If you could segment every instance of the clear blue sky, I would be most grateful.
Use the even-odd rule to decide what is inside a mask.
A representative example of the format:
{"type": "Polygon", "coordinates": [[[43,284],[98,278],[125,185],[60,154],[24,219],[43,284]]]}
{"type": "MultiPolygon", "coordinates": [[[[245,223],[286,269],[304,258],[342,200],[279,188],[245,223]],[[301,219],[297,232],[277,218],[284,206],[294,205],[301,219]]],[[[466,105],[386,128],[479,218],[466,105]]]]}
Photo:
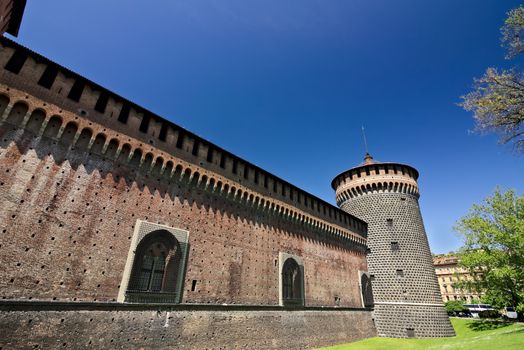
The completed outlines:
{"type": "Polygon", "coordinates": [[[29,0],[19,37],[17,41],[316,195],[334,203],[334,194],[329,184],[335,175],[361,162],[364,153],[360,132],[361,124],[366,127],[371,152],[377,160],[407,163],[419,169],[422,211],[433,253],[441,253],[458,248],[461,242],[451,227],[471,206],[493,192],[497,185],[523,192],[524,158],[513,153],[511,148],[497,145],[495,136],[481,136],[467,132],[473,128],[472,116],[456,105],[471,86],[473,77],[481,76],[488,66],[507,66],[522,63],[522,57],[511,63],[503,59],[499,29],[508,10],[519,5],[518,1],[484,0],[443,0],[435,1],[405,0],[175,0],[139,1],[135,0],[47,1],[29,0]]]}

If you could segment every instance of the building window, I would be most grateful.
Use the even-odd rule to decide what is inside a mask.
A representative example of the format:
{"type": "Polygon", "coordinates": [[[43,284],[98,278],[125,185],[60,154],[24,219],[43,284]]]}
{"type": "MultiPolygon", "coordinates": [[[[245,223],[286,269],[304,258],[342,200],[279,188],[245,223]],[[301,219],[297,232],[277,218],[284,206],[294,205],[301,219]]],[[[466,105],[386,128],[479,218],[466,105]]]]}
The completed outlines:
{"type": "Polygon", "coordinates": [[[360,282],[362,298],[363,306],[366,307],[373,307],[374,305],[371,282],[372,278],[369,277],[367,273],[362,273],[361,276],[360,282]]]}
{"type": "Polygon", "coordinates": [[[279,302],[281,306],[296,307],[304,306],[304,266],[301,257],[286,253],[280,251],[279,256],[279,286],[280,290],[279,295],[279,302]]]}
{"type": "Polygon", "coordinates": [[[85,87],[85,83],[82,79],[77,79],[74,83],[70,91],[69,90],[68,98],[76,102],[79,102],[85,87]]]}
{"type": "Polygon", "coordinates": [[[392,228],[393,226],[393,219],[387,219],[386,222],[388,228],[392,228]]]}
{"type": "Polygon", "coordinates": [[[399,251],[400,249],[399,243],[397,242],[391,242],[391,250],[394,251],[399,251]]]}
{"type": "Polygon", "coordinates": [[[13,73],[18,74],[21,70],[28,57],[28,53],[26,51],[18,50],[11,56],[11,57],[5,66],[5,69],[13,73]]]}
{"type": "Polygon", "coordinates": [[[286,306],[299,306],[303,305],[302,294],[302,276],[300,267],[296,261],[296,260],[290,257],[285,262],[282,269],[282,294],[283,304],[286,306]]]}
{"type": "Polygon", "coordinates": [[[187,250],[188,232],[138,220],[125,269],[118,300],[135,303],[180,303],[187,250]]]}
{"type": "Polygon", "coordinates": [[[45,88],[50,89],[56,78],[58,73],[58,70],[53,66],[47,66],[41,77],[38,82],[39,85],[45,88]]]}

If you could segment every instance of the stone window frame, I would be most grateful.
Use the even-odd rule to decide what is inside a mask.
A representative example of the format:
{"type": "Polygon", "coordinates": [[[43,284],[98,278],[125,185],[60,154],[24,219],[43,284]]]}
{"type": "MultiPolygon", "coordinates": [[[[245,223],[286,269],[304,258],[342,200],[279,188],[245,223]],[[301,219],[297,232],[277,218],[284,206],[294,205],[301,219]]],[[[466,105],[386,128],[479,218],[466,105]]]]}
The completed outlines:
{"type": "Polygon", "coordinates": [[[374,307],[374,298],[372,290],[372,275],[367,271],[359,271],[358,278],[358,283],[360,292],[361,304],[363,308],[370,308],[374,307]],[[371,295],[373,303],[373,304],[366,306],[365,304],[364,295],[362,287],[362,277],[363,275],[367,276],[368,279],[371,286],[371,295]]]}
{"type": "Polygon", "coordinates": [[[288,253],[283,252],[279,252],[279,267],[278,271],[279,289],[279,305],[284,307],[288,307],[292,306],[301,307],[305,306],[305,275],[304,264],[303,259],[299,256],[288,253]],[[284,287],[283,284],[283,280],[282,276],[284,264],[289,258],[293,258],[298,265],[301,276],[301,284],[300,288],[301,294],[301,300],[300,304],[294,305],[289,305],[284,302],[283,291],[284,287]]]}
{"type": "Polygon", "coordinates": [[[126,262],[120,285],[117,301],[121,303],[129,302],[140,303],[180,303],[182,299],[182,294],[184,283],[185,273],[187,261],[187,256],[189,252],[189,231],[164,225],[153,223],[138,219],[136,222],[128,253],[126,262]],[[181,259],[177,271],[177,277],[175,291],[171,296],[167,297],[161,293],[148,293],[144,296],[130,297],[127,293],[136,254],[137,247],[148,234],[159,230],[166,231],[172,235],[178,242],[181,250],[181,259]]]}

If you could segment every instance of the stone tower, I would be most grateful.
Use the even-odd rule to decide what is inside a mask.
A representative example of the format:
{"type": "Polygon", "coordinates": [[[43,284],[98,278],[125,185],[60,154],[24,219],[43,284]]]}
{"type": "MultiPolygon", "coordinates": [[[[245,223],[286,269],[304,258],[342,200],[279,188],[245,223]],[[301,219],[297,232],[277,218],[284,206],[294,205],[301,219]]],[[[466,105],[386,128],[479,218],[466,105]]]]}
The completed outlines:
{"type": "Polygon", "coordinates": [[[453,336],[454,332],[443,305],[419,206],[418,171],[410,166],[397,163],[382,163],[376,161],[367,153],[363,164],[339,174],[331,183],[336,192],[336,201],[340,208],[368,223],[368,269],[372,282],[376,326],[379,336],[396,337],[440,337],[453,336]]]}

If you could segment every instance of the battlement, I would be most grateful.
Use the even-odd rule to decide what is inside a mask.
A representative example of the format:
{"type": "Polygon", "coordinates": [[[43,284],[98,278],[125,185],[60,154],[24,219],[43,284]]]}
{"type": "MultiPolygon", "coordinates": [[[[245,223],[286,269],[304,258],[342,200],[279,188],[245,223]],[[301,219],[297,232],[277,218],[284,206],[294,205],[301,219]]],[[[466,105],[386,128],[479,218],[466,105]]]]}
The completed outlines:
{"type": "Polygon", "coordinates": [[[0,116],[10,123],[75,147],[132,165],[153,176],[170,179],[175,178],[237,199],[257,208],[263,208],[297,221],[308,223],[327,232],[346,237],[363,245],[368,232],[366,223],[318,198],[215,145],[208,141],[65,68],[5,38],[1,38],[0,66],[4,69],[0,79],[2,98],[0,116]]]}
{"type": "Polygon", "coordinates": [[[419,191],[417,181],[419,175],[417,170],[410,166],[397,163],[385,163],[372,162],[356,167],[337,175],[332,182],[332,187],[336,192],[336,201],[339,206],[348,199],[356,197],[370,193],[387,192],[403,193],[419,197],[419,191]]]}

